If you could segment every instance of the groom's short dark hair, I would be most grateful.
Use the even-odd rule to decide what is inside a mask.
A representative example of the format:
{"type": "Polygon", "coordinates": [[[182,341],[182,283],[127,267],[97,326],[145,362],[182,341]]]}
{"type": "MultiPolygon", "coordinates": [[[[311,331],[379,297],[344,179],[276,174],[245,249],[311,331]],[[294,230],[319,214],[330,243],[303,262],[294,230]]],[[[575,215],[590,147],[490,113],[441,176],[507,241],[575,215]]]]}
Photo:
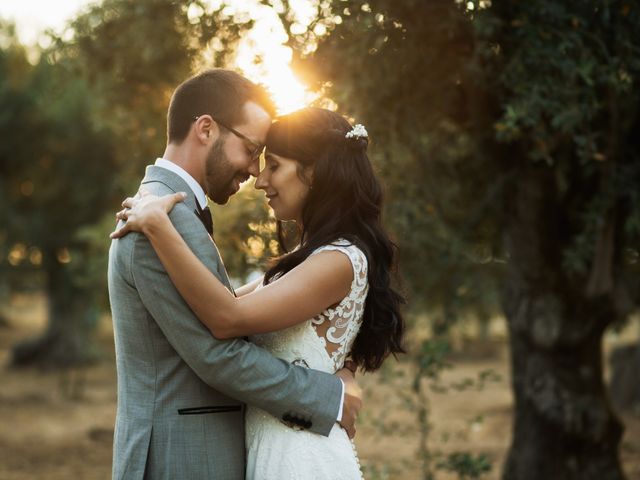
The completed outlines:
{"type": "Polygon", "coordinates": [[[210,69],[193,76],[178,86],[172,96],[167,115],[167,134],[168,142],[180,144],[186,137],[195,117],[205,114],[209,114],[226,125],[234,126],[244,121],[241,107],[248,101],[255,102],[267,111],[271,116],[275,116],[275,107],[267,91],[260,85],[254,83],[234,71],[223,69],[210,69]]]}

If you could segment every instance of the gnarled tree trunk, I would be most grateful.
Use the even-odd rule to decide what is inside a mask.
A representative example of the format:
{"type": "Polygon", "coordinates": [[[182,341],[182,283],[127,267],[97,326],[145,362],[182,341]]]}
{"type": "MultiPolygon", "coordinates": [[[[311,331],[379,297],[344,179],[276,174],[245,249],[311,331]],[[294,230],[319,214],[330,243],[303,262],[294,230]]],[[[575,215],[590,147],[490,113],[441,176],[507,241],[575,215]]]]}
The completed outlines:
{"type": "Polygon", "coordinates": [[[587,287],[594,279],[567,276],[562,266],[562,252],[566,244],[569,227],[558,196],[552,169],[541,164],[525,166],[510,206],[509,226],[505,234],[509,254],[508,275],[503,293],[503,307],[509,324],[512,377],[515,405],[513,437],[503,475],[504,480],[619,480],[624,478],[618,456],[618,450],[623,430],[621,424],[611,410],[603,380],[602,361],[602,338],[606,328],[616,317],[610,294],[592,291],[587,287]]]}

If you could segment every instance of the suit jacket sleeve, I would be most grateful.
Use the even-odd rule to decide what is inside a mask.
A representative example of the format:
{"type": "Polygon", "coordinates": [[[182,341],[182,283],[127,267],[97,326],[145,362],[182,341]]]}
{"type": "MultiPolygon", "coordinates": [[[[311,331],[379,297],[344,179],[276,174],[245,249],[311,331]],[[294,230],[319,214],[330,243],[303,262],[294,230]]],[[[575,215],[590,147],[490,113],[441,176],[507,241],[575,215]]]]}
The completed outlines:
{"type": "MultiPolygon", "coordinates": [[[[242,339],[220,340],[213,337],[208,330],[196,317],[174,286],[151,245],[143,234],[133,233],[136,237],[133,242],[131,276],[144,304],[176,351],[204,382],[223,393],[260,408],[279,418],[288,418],[291,414],[307,419],[309,430],[327,436],[336,420],[341,401],[342,387],[340,380],[333,375],[293,365],[242,339]]],[[[193,213],[183,204],[178,204],[172,211],[170,217],[174,225],[198,258],[218,276],[217,267],[219,258],[210,238],[202,232],[203,227],[193,213]]]]}

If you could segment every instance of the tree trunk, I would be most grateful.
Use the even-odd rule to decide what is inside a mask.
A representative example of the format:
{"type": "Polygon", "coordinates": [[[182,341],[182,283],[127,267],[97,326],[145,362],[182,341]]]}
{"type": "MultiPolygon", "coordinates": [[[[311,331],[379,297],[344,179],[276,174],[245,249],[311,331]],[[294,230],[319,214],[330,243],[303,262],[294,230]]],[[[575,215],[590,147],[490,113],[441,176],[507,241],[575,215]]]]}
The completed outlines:
{"type": "Polygon", "coordinates": [[[18,367],[30,365],[47,368],[61,368],[85,365],[96,357],[95,347],[90,340],[90,335],[98,315],[89,302],[90,295],[74,284],[68,266],[59,262],[54,252],[44,253],[44,266],[46,273],[48,309],[48,327],[42,335],[19,343],[13,347],[11,365],[18,367]]]}
{"type": "Polygon", "coordinates": [[[607,326],[615,317],[610,297],[606,295],[589,296],[586,277],[578,279],[565,275],[562,266],[562,252],[566,244],[568,221],[557,198],[552,169],[543,165],[521,166],[524,171],[514,196],[505,237],[509,255],[508,272],[502,297],[510,335],[512,379],[515,407],[512,442],[503,473],[504,480],[619,480],[624,478],[618,456],[618,450],[623,430],[621,424],[611,410],[603,381],[602,362],[602,337],[607,326]]]}

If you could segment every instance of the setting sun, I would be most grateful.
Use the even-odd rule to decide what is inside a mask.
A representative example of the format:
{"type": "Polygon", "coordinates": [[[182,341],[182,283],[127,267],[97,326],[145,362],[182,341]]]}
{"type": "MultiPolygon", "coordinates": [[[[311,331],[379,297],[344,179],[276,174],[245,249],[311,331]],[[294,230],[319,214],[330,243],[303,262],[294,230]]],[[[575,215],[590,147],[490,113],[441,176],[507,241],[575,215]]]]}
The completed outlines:
{"type": "Polygon", "coordinates": [[[276,104],[279,114],[285,114],[303,107],[315,99],[317,95],[310,92],[307,88],[295,75],[290,66],[292,55],[291,49],[285,45],[287,37],[281,24],[271,9],[257,9],[253,14],[255,21],[254,27],[245,35],[239,46],[235,64],[248,78],[267,87],[271,93],[276,104]]]}
{"type": "MultiPolygon", "coordinates": [[[[244,36],[240,43],[234,66],[252,80],[266,86],[272,94],[279,114],[285,114],[307,105],[317,97],[297,78],[290,67],[292,52],[285,44],[287,36],[274,10],[254,0],[249,0],[230,4],[226,10],[231,14],[249,14],[254,21],[253,27],[244,36]]],[[[81,8],[89,4],[91,0],[66,0],[57,2],[54,9],[49,2],[42,0],[25,0],[21,2],[3,2],[0,8],[0,16],[6,17],[17,22],[18,32],[24,42],[35,46],[40,41],[45,42],[42,32],[47,27],[59,33],[68,19],[81,8]]],[[[293,1],[292,6],[296,12],[298,25],[308,24],[314,13],[313,2],[293,1]]],[[[218,8],[221,2],[214,0],[207,0],[208,8],[218,8]]],[[[193,7],[194,14],[203,10],[193,7]]]]}

